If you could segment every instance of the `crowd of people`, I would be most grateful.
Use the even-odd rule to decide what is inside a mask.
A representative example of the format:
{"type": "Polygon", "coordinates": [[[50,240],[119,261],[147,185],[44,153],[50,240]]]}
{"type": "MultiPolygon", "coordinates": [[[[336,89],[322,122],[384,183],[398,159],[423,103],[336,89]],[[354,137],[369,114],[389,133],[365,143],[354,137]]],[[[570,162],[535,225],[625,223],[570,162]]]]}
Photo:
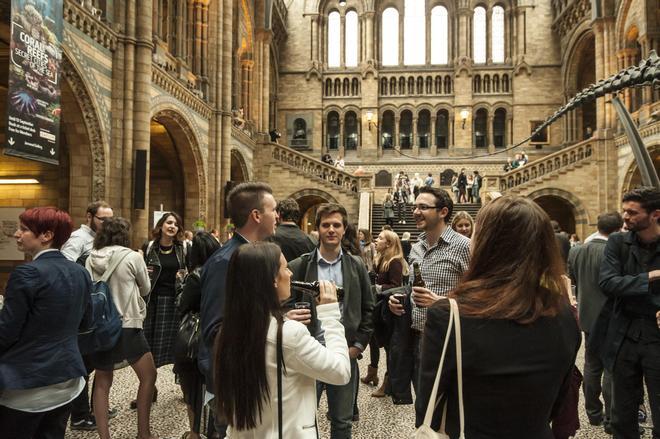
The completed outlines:
{"type": "Polygon", "coordinates": [[[374,386],[373,398],[390,397],[395,405],[415,404],[416,428],[447,431],[448,437],[568,439],[576,434],[580,373],[575,364],[584,331],[586,338],[584,377],[585,409],[590,421],[618,439],[639,438],[638,411],[644,401],[643,382],[651,409],[654,437],[660,437],[660,289],[660,191],[645,187],[623,196],[623,216],[609,212],[598,217],[598,232],[562,253],[563,241],[547,214],[532,200],[515,196],[503,196],[485,204],[474,221],[465,211],[453,214],[454,202],[450,194],[415,175],[409,196],[419,237],[413,244],[408,233],[400,238],[387,224],[378,234],[353,226],[345,207],[330,202],[317,207],[314,237],[299,229],[300,208],[294,199],[276,200],[269,185],[256,182],[238,184],[228,195],[228,210],[236,231],[222,246],[210,232],[185,233],[180,215],[168,211],[155,225],[151,240],[138,251],[130,248],[131,224],[104,202],[91,203],[84,224],[75,232],[68,213],[52,207],[31,208],[20,214],[16,245],[32,260],[13,269],[0,310],[0,438],[63,438],[68,421],[72,429],[97,430],[100,438],[111,438],[111,419],[117,411],[107,403],[115,370],[131,366],[139,381],[132,407],[137,411],[138,439],[152,439],[150,412],[157,395],[156,378],[160,366],[173,364],[183,394],[189,422],[188,439],[198,439],[202,433],[231,438],[318,438],[317,409],[321,395],[326,392],[331,438],[351,438],[353,423],[361,418],[356,396],[361,382],[374,386]],[[368,369],[361,377],[357,361],[369,347],[368,369]],[[212,416],[208,426],[202,426],[202,410],[208,403],[212,416]]]}

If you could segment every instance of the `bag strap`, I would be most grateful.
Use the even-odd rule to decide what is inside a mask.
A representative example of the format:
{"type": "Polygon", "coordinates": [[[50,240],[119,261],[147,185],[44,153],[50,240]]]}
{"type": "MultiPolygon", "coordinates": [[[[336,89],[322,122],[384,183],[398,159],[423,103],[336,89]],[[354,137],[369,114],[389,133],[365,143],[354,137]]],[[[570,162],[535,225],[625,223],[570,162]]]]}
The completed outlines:
{"type": "Polygon", "coordinates": [[[283,407],[282,399],[283,395],[282,388],[282,367],[283,363],[282,340],[282,327],[283,323],[278,321],[277,348],[277,376],[278,398],[278,438],[283,439],[283,407]]]}
{"type": "Polygon", "coordinates": [[[133,251],[127,248],[127,251],[123,252],[123,255],[119,256],[118,257],[115,253],[111,258],[110,264],[99,281],[107,282],[110,277],[113,273],[119,264],[133,251]]]}
{"type": "Polygon", "coordinates": [[[463,386],[462,361],[462,345],[461,330],[459,309],[456,300],[450,297],[450,305],[453,309],[456,352],[456,360],[457,376],[458,388],[459,410],[459,414],[460,432],[459,439],[464,439],[465,435],[464,430],[465,426],[464,411],[463,386]]]}
{"type": "MultiPolygon", "coordinates": [[[[423,424],[429,427],[431,426],[432,419],[434,410],[439,402],[437,395],[440,379],[448,345],[454,321],[453,318],[454,308],[450,306],[450,313],[448,326],[440,361],[427,407],[424,419],[423,424]]],[[[441,431],[444,430],[444,426],[446,414],[446,409],[443,415],[441,431]]],[[[449,299],[450,303],[454,299],[449,299]]]]}

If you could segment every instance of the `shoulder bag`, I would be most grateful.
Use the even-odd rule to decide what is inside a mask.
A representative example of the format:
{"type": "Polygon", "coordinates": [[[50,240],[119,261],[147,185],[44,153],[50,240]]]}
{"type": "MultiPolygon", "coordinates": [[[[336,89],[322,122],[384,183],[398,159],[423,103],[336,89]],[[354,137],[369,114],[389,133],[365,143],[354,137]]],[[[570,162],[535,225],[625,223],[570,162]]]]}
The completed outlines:
{"type": "Polygon", "coordinates": [[[459,439],[465,439],[464,429],[465,425],[464,418],[462,367],[461,333],[458,306],[454,298],[449,298],[450,308],[450,313],[447,331],[439,365],[432,390],[426,410],[423,423],[415,432],[412,437],[415,439],[450,439],[450,437],[446,432],[447,402],[445,402],[440,428],[437,432],[432,429],[431,424],[434,411],[437,407],[442,398],[437,395],[440,380],[450,336],[453,327],[455,331],[456,351],[456,361],[458,388],[460,432],[459,439]]]}

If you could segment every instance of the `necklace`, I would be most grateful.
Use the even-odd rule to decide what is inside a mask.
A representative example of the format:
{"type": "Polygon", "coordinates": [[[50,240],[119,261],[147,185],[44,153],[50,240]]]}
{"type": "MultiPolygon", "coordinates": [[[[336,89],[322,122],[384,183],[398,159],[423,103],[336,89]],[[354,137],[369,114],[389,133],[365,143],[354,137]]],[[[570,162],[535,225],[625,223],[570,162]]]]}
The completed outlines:
{"type": "Polygon", "coordinates": [[[172,253],[173,249],[173,245],[168,248],[163,248],[159,243],[159,250],[161,254],[167,255],[172,253]]]}

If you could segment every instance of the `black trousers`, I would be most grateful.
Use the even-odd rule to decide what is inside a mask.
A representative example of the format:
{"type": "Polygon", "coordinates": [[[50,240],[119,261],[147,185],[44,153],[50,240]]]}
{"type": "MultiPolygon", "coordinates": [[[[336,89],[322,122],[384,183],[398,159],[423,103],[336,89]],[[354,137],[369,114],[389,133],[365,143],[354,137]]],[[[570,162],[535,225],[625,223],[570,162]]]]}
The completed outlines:
{"type": "Polygon", "coordinates": [[[589,343],[589,336],[585,332],[585,351],[583,381],[584,400],[586,413],[590,421],[603,421],[607,424],[610,424],[611,412],[612,377],[610,372],[604,369],[604,365],[598,354],[594,352],[589,343]],[[603,403],[600,399],[602,393],[603,403]]]}
{"type": "Polygon", "coordinates": [[[71,403],[46,412],[32,413],[15,410],[4,406],[0,406],[0,439],[63,439],[65,434],[67,421],[71,410],[71,403]]]}
{"type": "Polygon", "coordinates": [[[612,376],[613,381],[612,404],[612,416],[611,423],[614,439],[639,439],[638,410],[643,391],[643,382],[646,383],[653,424],[653,439],[660,439],[660,332],[654,319],[637,318],[632,321],[616,359],[612,376]]]}
{"type": "Polygon", "coordinates": [[[410,307],[406,307],[406,313],[402,316],[393,316],[394,329],[390,343],[388,367],[389,378],[392,397],[394,400],[407,401],[412,401],[411,382],[416,391],[417,389],[419,370],[419,357],[420,353],[419,346],[421,336],[411,329],[410,307]]]}

